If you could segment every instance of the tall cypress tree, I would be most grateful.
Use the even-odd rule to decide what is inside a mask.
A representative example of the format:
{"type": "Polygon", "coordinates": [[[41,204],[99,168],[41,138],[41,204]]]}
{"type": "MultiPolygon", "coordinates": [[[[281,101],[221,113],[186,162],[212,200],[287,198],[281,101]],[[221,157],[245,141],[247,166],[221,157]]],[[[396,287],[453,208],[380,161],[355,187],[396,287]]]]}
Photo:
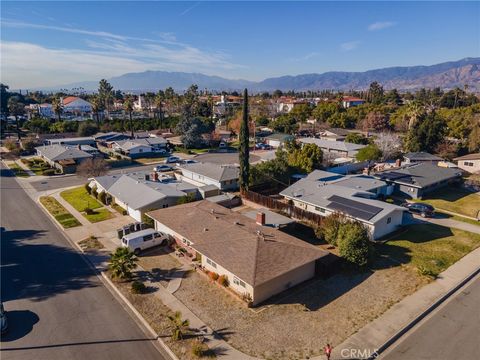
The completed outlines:
{"type": "Polygon", "coordinates": [[[240,146],[239,149],[240,178],[240,190],[248,190],[249,176],[249,132],[248,121],[249,117],[248,110],[248,93],[246,88],[243,96],[243,116],[240,128],[239,139],[240,146]]]}

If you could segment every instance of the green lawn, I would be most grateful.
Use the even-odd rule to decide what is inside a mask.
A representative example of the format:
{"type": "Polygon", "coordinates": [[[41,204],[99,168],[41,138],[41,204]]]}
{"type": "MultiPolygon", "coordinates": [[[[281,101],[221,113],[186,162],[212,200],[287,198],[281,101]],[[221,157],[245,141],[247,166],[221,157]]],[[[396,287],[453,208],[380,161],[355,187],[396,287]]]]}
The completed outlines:
{"type": "Polygon", "coordinates": [[[83,216],[88,220],[93,223],[102,221],[110,219],[114,217],[114,216],[108,209],[104,208],[100,209],[97,209],[91,214],[82,213],[83,216]]]}
{"type": "Polygon", "coordinates": [[[10,164],[9,163],[9,168],[14,172],[15,176],[20,177],[29,177],[29,175],[18,165],[14,163],[10,164]]]}
{"type": "Polygon", "coordinates": [[[450,266],[464,256],[476,248],[480,246],[480,234],[476,234],[457,229],[449,228],[433,224],[418,224],[407,227],[405,232],[402,232],[395,236],[384,244],[380,244],[376,246],[377,256],[385,256],[397,263],[412,265],[417,268],[419,272],[426,275],[435,276],[450,266]]]}
{"type": "Polygon", "coordinates": [[[77,211],[81,212],[85,211],[86,208],[95,209],[101,208],[103,205],[93,197],[85,190],[84,185],[79,187],[75,188],[61,192],[60,196],[74,207],[77,211]]]}
{"type": "Polygon", "coordinates": [[[163,156],[161,157],[153,157],[141,158],[137,158],[136,157],[135,162],[142,164],[156,163],[161,162],[165,162],[165,160],[167,157],[168,156],[163,156]]]}
{"type": "Polygon", "coordinates": [[[467,218],[462,216],[452,215],[445,213],[443,213],[440,211],[436,213],[439,213],[447,218],[454,220],[463,222],[479,226],[480,228],[480,221],[475,220],[467,218]]]}
{"type": "Polygon", "coordinates": [[[21,160],[24,164],[28,166],[30,170],[31,170],[37,175],[44,175],[44,171],[52,168],[46,163],[46,162],[39,158],[34,158],[32,159],[23,159],[21,160]]]}
{"type": "Polygon", "coordinates": [[[49,213],[53,215],[58,222],[65,228],[69,228],[82,225],[81,223],[60,204],[55,198],[47,196],[43,196],[45,197],[40,197],[40,201],[49,212],[49,213]]]}
{"type": "Polygon", "coordinates": [[[421,200],[422,201],[430,204],[440,211],[445,210],[468,216],[475,217],[480,209],[480,195],[457,188],[450,188],[441,190],[428,195],[426,198],[421,200]]]}

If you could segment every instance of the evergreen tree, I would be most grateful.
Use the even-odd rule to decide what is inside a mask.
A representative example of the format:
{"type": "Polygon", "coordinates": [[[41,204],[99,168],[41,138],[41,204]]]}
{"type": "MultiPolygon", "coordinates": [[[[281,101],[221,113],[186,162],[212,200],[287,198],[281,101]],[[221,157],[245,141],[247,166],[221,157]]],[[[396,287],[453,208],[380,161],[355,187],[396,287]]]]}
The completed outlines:
{"type": "Polygon", "coordinates": [[[239,138],[240,144],[239,152],[240,174],[240,186],[241,190],[248,190],[249,176],[249,131],[248,122],[249,118],[248,111],[248,93],[246,88],[243,96],[243,116],[240,128],[239,138]]]}

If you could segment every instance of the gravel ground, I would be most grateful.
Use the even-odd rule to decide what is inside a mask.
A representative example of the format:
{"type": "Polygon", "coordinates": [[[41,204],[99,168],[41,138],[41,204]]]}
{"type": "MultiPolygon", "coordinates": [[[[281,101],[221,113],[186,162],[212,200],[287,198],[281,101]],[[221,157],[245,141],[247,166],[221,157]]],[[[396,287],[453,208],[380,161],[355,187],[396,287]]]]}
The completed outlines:
{"type": "MultiPolygon", "coordinates": [[[[172,315],[172,312],[164,305],[160,299],[156,297],[153,293],[137,295],[130,292],[131,282],[116,282],[116,285],[122,293],[134,306],[142,315],[172,351],[182,360],[194,360],[199,359],[192,354],[192,345],[196,340],[192,337],[185,336],[183,340],[175,341],[171,340],[172,328],[167,317],[167,315],[172,315]]],[[[215,358],[214,354],[210,354],[209,358],[215,358]]]]}
{"type": "Polygon", "coordinates": [[[163,280],[168,273],[180,268],[183,265],[172,256],[166,253],[163,249],[159,248],[155,248],[143,253],[139,258],[139,265],[144,269],[150,272],[152,277],[162,285],[162,286],[167,287],[168,283],[168,280],[163,280]]]}
{"type": "Polygon", "coordinates": [[[321,354],[321,350],[328,341],[334,347],[369,322],[380,315],[395,303],[415,291],[427,281],[417,275],[406,267],[399,266],[362,274],[343,272],[327,279],[312,280],[291,291],[289,295],[278,299],[275,305],[267,305],[253,310],[248,308],[239,300],[194,272],[183,280],[180,288],[174,295],[216,331],[222,334],[231,345],[248,354],[268,359],[300,359],[321,354]]]}

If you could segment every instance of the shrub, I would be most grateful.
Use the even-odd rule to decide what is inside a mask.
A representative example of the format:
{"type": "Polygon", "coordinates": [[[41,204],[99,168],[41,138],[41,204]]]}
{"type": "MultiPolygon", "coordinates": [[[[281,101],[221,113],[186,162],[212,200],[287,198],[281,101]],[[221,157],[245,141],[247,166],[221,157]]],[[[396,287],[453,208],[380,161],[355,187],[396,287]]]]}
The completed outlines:
{"type": "Polygon", "coordinates": [[[252,304],[253,300],[250,294],[248,293],[243,293],[241,297],[242,297],[242,300],[246,302],[250,306],[252,304]]]}
{"type": "Polygon", "coordinates": [[[94,187],[93,189],[92,187],[91,194],[92,196],[96,198],[98,197],[98,192],[96,187],[94,187]]]}
{"type": "Polygon", "coordinates": [[[84,186],[86,191],[90,194],[91,194],[92,190],[90,186],[89,187],[89,183],[86,183],[84,186]]]}
{"type": "Polygon", "coordinates": [[[106,193],[104,191],[100,191],[102,192],[98,193],[98,199],[104,204],[106,204],[106,193]]]}
{"type": "Polygon", "coordinates": [[[121,160],[122,159],[121,155],[117,155],[115,156],[116,160],[121,160]]]}
{"type": "Polygon", "coordinates": [[[133,281],[131,285],[131,292],[135,294],[141,294],[145,293],[146,289],[146,287],[143,282],[139,281],[133,281]]]}
{"type": "Polygon", "coordinates": [[[337,246],[337,242],[338,232],[341,225],[345,222],[345,218],[340,214],[334,213],[322,219],[320,226],[316,229],[315,233],[318,238],[324,240],[328,243],[332,245],[337,246]]]}
{"type": "Polygon", "coordinates": [[[88,207],[86,207],[85,210],[84,210],[87,215],[90,215],[94,214],[94,210],[88,207]]]}
{"type": "Polygon", "coordinates": [[[368,235],[368,231],[364,225],[357,221],[351,221],[342,223],[338,231],[338,235],[337,239],[340,256],[350,262],[360,266],[365,266],[368,262],[371,254],[372,248],[368,235]]]}
{"type": "Polygon", "coordinates": [[[112,278],[126,279],[130,279],[132,275],[131,271],[137,267],[137,263],[138,259],[130,249],[126,247],[118,247],[115,252],[111,254],[108,267],[111,272],[112,278]]]}
{"type": "Polygon", "coordinates": [[[206,349],[206,345],[201,342],[202,341],[196,340],[192,343],[192,350],[191,348],[192,354],[196,357],[203,357],[205,354],[206,349]]]}
{"type": "Polygon", "coordinates": [[[46,169],[42,171],[42,174],[46,176],[50,176],[55,175],[56,172],[55,169],[46,169]]]}
{"type": "Polygon", "coordinates": [[[219,279],[219,274],[215,272],[209,272],[208,274],[211,280],[216,281],[217,281],[218,277],[219,279]]]}
{"type": "Polygon", "coordinates": [[[229,281],[227,277],[228,276],[222,275],[220,276],[219,276],[217,280],[218,284],[223,285],[221,286],[228,287],[229,285],[229,281]]]}

